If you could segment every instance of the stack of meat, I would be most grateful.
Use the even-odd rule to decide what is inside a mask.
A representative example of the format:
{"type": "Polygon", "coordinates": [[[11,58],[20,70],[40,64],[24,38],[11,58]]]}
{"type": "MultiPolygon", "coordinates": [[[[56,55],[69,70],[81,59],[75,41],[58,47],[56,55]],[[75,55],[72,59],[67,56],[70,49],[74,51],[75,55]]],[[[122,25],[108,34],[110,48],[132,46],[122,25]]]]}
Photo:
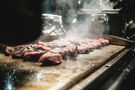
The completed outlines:
{"type": "Polygon", "coordinates": [[[78,54],[84,54],[88,53],[93,50],[109,44],[109,41],[105,39],[101,38],[97,39],[92,39],[84,38],[86,39],[82,38],[84,39],[73,39],[75,40],[67,39],[62,39],[56,40],[49,42],[44,42],[40,41],[36,44],[22,45],[14,47],[6,47],[5,52],[7,55],[11,55],[14,59],[14,57],[17,58],[21,58],[25,60],[40,62],[44,64],[59,64],[63,62],[63,59],[67,59],[67,57],[74,57],[78,54]]]}

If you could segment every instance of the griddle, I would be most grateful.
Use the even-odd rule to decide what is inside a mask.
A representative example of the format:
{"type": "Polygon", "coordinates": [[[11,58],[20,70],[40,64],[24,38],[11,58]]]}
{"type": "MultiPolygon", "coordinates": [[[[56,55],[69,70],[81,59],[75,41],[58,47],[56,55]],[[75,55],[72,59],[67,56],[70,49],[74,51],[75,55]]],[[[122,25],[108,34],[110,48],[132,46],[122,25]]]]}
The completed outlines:
{"type": "Polygon", "coordinates": [[[89,74],[94,73],[93,71],[97,70],[107,62],[111,61],[112,59],[112,57],[114,57],[124,50],[125,48],[126,50],[125,46],[112,45],[108,45],[106,46],[99,48],[101,49],[96,49],[93,51],[87,54],[80,54],[75,58],[69,58],[62,63],[63,64],[52,66],[42,66],[41,63],[36,62],[32,62],[24,61],[21,59],[14,59],[10,56],[6,56],[2,53],[0,53],[0,64],[1,80],[4,80],[2,84],[0,85],[3,85],[2,89],[8,87],[10,84],[10,88],[14,88],[17,90],[65,90],[72,86],[79,81],[84,78],[89,74]]]}
{"type": "Polygon", "coordinates": [[[135,43],[133,40],[129,40],[124,38],[112,35],[103,35],[102,37],[109,40],[110,42],[110,44],[117,45],[121,45],[126,46],[129,45],[127,46],[132,45],[135,43]]]}

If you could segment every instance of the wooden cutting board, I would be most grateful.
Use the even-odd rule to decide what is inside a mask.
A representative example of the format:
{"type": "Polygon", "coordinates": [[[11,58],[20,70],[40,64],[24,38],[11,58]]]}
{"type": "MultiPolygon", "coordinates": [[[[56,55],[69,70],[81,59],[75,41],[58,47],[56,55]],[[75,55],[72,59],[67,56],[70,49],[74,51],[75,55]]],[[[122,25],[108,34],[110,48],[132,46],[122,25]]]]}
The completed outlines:
{"type": "Polygon", "coordinates": [[[86,75],[90,73],[98,67],[105,63],[105,62],[109,60],[110,57],[119,52],[125,48],[125,46],[107,45],[109,46],[105,46],[100,49],[97,49],[93,51],[88,54],[81,54],[76,57],[77,58],[65,60],[62,64],[54,66],[41,66],[41,63],[33,62],[25,62],[21,59],[13,59],[9,56],[5,56],[4,54],[0,53],[0,75],[1,73],[0,80],[0,84],[4,87],[0,88],[1,89],[10,88],[18,90],[63,90],[71,86],[75,83],[82,78],[85,78],[85,74],[86,75]]]}

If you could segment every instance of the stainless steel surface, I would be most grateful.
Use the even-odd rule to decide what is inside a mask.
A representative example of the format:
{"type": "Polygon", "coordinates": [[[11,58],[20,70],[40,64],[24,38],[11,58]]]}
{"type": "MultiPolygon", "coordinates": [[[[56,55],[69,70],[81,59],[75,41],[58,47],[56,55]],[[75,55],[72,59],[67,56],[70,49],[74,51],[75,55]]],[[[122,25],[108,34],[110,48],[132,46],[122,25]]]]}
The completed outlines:
{"type": "Polygon", "coordinates": [[[116,36],[110,35],[103,35],[102,37],[109,40],[110,42],[110,44],[117,45],[124,45],[122,46],[130,45],[133,44],[131,45],[135,44],[135,42],[131,40],[127,40],[127,39],[116,36]]]}
{"type": "Polygon", "coordinates": [[[118,77],[107,90],[120,90],[120,88],[123,82],[127,77],[135,68],[135,59],[132,60],[131,59],[129,64],[122,72],[118,77]]]}
{"type": "MultiPolygon", "coordinates": [[[[41,66],[40,67],[41,63],[35,62],[24,62],[23,60],[19,59],[12,59],[11,57],[0,54],[0,68],[1,76],[4,78],[0,78],[4,81],[9,82],[10,79],[5,79],[8,78],[10,77],[8,76],[4,76],[11,73],[13,77],[11,78],[16,78],[16,80],[12,80],[13,85],[9,83],[8,85],[10,85],[18,90],[40,90],[38,89],[47,90],[62,90],[67,89],[79,81],[87,75],[91,73],[95,70],[96,70],[101,66],[107,62],[108,62],[111,57],[115,55],[122,50],[125,49],[125,46],[108,45],[109,46],[105,46],[100,49],[95,50],[92,52],[91,52],[88,54],[78,55],[75,60],[74,58],[73,60],[69,58],[68,60],[63,60],[65,61],[61,64],[56,66],[41,66]],[[21,87],[20,85],[19,83],[21,83],[21,87]]],[[[7,84],[0,84],[4,87],[6,87],[7,84]]],[[[4,88],[0,89],[2,90],[4,88]]],[[[2,81],[0,82],[1,83],[2,83],[2,81]]]]}
{"type": "Polygon", "coordinates": [[[110,61],[108,62],[97,70],[93,73],[88,75],[87,77],[82,80],[78,83],[76,83],[76,85],[75,85],[69,89],[72,90],[82,90],[84,88],[88,85],[89,85],[100,76],[110,68],[112,68],[112,66],[118,62],[127,52],[129,52],[130,49],[126,49],[124,50],[115,57],[110,61]]]}

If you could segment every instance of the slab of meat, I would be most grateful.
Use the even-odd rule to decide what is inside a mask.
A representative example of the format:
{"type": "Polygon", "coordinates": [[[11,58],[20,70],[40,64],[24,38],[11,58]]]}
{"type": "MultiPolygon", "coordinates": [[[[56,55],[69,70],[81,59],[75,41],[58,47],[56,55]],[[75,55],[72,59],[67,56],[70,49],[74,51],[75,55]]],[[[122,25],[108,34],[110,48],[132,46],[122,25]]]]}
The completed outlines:
{"type": "Polygon", "coordinates": [[[51,51],[49,52],[61,54],[64,59],[66,59],[67,54],[69,56],[75,56],[77,51],[77,46],[68,41],[64,41],[62,38],[62,40],[58,40],[60,41],[56,40],[51,42],[41,42],[40,40],[39,44],[47,46],[53,49],[49,50],[51,51]]]}
{"type": "Polygon", "coordinates": [[[43,56],[43,54],[47,52],[45,51],[34,51],[32,52],[25,52],[23,56],[24,59],[27,60],[34,61],[38,61],[38,60],[42,54],[43,56]]]}
{"type": "Polygon", "coordinates": [[[38,44],[43,45],[47,47],[49,47],[53,49],[54,48],[63,48],[68,46],[72,44],[71,43],[66,41],[62,41],[54,40],[56,41],[49,42],[45,42],[39,41],[38,44]]]}
{"type": "Polygon", "coordinates": [[[66,59],[67,51],[64,51],[63,48],[55,48],[49,51],[52,53],[59,54],[61,54],[63,59],[66,59]]]}
{"type": "Polygon", "coordinates": [[[61,54],[56,54],[54,53],[48,52],[44,54],[39,58],[39,62],[42,62],[44,64],[59,64],[63,62],[61,54]]]}
{"type": "Polygon", "coordinates": [[[59,64],[63,62],[62,58],[63,59],[68,59],[65,57],[69,56],[67,57],[71,56],[69,57],[74,57],[78,54],[84,54],[88,53],[93,50],[109,44],[109,41],[105,39],[101,38],[95,39],[84,38],[80,38],[72,39],[64,38],[62,39],[56,40],[49,42],[44,42],[40,41],[36,44],[20,45],[21,46],[11,47],[6,47],[5,51],[6,53],[7,54],[12,56],[13,57],[17,57],[21,58],[25,60],[34,61],[38,61],[43,63],[44,64],[59,64]]]}
{"type": "Polygon", "coordinates": [[[28,45],[21,45],[14,47],[6,47],[5,52],[10,55],[17,58],[21,58],[25,57],[24,54],[25,53],[26,53],[30,52],[31,54],[31,52],[36,53],[34,52],[39,53],[43,52],[41,51],[45,52],[51,49],[48,47],[47,47],[40,45],[34,44],[30,44],[28,45]]]}
{"type": "Polygon", "coordinates": [[[89,42],[91,43],[88,43],[92,45],[94,49],[101,48],[102,47],[102,43],[98,42],[89,42]]]}
{"type": "Polygon", "coordinates": [[[5,49],[5,53],[9,55],[12,55],[14,50],[14,48],[12,47],[6,47],[5,49]]]}
{"type": "Polygon", "coordinates": [[[72,57],[76,56],[77,52],[77,46],[75,45],[72,45],[68,46],[64,48],[63,49],[64,53],[65,51],[67,55],[72,57]]]}
{"type": "Polygon", "coordinates": [[[90,49],[88,45],[86,44],[81,44],[81,45],[77,47],[77,53],[80,54],[85,54],[90,52],[90,49]]]}
{"type": "Polygon", "coordinates": [[[102,46],[102,43],[95,39],[96,40],[89,39],[85,39],[87,40],[83,39],[85,40],[80,41],[80,44],[85,44],[89,46],[89,48],[94,48],[92,49],[99,48],[102,46]]]}
{"type": "Polygon", "coordinates": [[[98,41],[104,45],[108,45],[109,44],[109,40],[101,38],[99,38],[98,41]]]}
{"type": "Polygon", "coordinates": [[[63,59],[66,59],[67,56],[73,57],[76,56],[77,52],[77,46],[73,45],[69,45],[71,46],[67,46],[62,48],[55,48],[51,50],[50,51],[50,52],[58,54],[61,54],[63,59]]]}
{"type": "Polygon", "coordinates": [[[47,46],[35,44],[36,45],[32,45],[32,46],[35,52],[36,51],[40,50],[47,51],[48,51],[52,48],[47,47],[47,46]]]}
{"type": "Polygon", "coordinates": [[[25,52],[33,51],[34,49],[29,45],[19,45],[21,46],[11,47],[6,47],[5,51],[7,55],[8,54],[12,56],[15,57],[17,57],[22,58],[25,52]]]}

